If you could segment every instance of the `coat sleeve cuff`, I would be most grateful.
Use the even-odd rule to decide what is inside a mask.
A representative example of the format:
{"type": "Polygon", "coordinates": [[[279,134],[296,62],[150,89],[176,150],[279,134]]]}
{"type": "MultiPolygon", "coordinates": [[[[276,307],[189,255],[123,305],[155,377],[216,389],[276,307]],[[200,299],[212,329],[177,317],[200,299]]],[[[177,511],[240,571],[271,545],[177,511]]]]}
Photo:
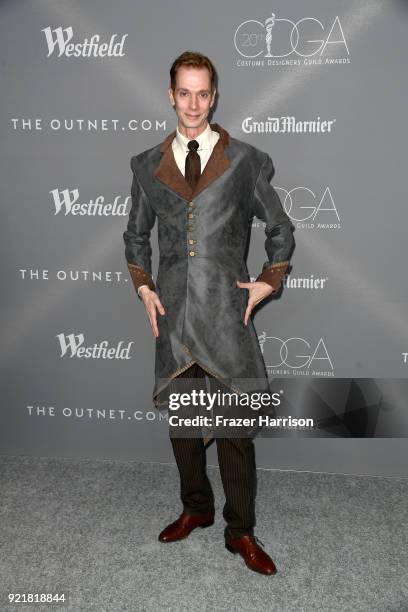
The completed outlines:
{"type": "Polygon", "coordinates": [[[278,262],[273,264],[269,266],[264,267],[261,273],[256,279],[256,281],[266,282],[268,284],[274,289],[272,293],[277,293],[281,286],[283,278],[287,269],[289,265],[289,260],[284,262],[278,262]]]}
{"type": "Polygon", "coordinates": [[[137,289],[143,285],[147,285],[151,290],[155,291],[156,288],[154,283],[150,274],[141,267],[137,265],[128,262],[127,265],[133,284],[139,298],[141,299],[137,289]]]}

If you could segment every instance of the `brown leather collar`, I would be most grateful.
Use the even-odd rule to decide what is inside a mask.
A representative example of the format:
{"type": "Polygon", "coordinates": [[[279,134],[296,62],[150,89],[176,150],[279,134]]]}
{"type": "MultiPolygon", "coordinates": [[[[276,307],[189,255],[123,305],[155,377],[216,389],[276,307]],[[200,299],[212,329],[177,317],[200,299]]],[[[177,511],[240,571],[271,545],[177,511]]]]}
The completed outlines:
{"type": "Polygon", "coordinates": [[[176,130],[170,133],[161,144],[160,149],[163,154],[158,167],[153,175],[185,200],[191,200],[202,191],[211,183],[225,172],[230,165],[230,162],[224,150],[230,143],[230,138],[229,134],[226,130],[216,123],[212,123],[209,127],[219,133],[220,137],[213,149],[212,153],[199,179],[194,192],[191,188],[180,171],[175,160],[171,144],[176,134],[176,130]]]}

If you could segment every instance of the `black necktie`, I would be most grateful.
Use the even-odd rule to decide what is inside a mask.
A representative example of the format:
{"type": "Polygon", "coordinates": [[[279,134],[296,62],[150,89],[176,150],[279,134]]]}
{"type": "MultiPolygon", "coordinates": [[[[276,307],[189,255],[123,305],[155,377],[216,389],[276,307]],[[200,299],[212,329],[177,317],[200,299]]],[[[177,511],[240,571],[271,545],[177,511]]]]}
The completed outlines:
{"type": "Polygon", "coordinates": [[[197,151],[199,144],[196,140],[190,140],[187,145],[189,151],[186,157],[185,166],[185,178],[193,190],[194,190],[197,182],[201,173],[201,162],[200,157],[197,151]]]}

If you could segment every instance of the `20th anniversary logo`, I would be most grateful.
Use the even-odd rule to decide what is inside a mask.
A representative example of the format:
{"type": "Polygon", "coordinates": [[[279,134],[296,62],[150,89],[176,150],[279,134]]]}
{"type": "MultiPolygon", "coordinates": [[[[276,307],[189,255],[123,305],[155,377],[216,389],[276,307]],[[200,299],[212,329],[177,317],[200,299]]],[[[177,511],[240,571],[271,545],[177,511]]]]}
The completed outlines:
{"type": "Polygon", "coordinates": [[[234,44],[239,56],[237,60],[237,66],[289,66],[350,63],[350,53],[343,27],[339,16],[335,17],[331,23],[325,23],[314,17],[304,17],[296,21],[283,17],[278,16],[273,12],[262,21],[251,19],[242,22],[236,29],[234,36],[234,44]]]}

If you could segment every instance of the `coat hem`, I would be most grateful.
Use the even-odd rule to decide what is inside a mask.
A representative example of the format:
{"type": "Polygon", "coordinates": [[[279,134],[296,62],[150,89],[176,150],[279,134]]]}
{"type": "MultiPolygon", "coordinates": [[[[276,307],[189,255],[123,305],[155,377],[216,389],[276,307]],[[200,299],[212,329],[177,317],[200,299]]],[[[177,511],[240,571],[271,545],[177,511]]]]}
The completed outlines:
{"type": "MultiPolygon", "coordinates": [[[[234,392],[239,394],[243,391],[233,385],[227,384],[223,378],[215,372],[206,366],[203,365],[199,360],[195,358],[182,367],[175,370],[169,377],[166,383],[159,389],[153,393],[152,397],[155,407],[159,409],[160,406],[167,406],[169,401],[160,402],[158,397],[163,390],[167,388],[170,383],[180,374],[186,370],[195,363],[196,363],[204,370],[209,374],[219,380],[223,384],[234,392]]],[[[189,352],[186,346],[185,350],[189,352]]]]}
{"type": "MultiPolygon", "coordinates": [[[[160,407],[168,407],[168,401],[159,402],[158,397],[162,391],[168,387],[168,386],[178,375],[186,370],[195,363],[196,363],[205,371],[212,376],[218,379],[223,384],[234,392],[240,394],[243,392],[233,385],[227,384],[219,375],[209,368],[205,366],[197,359],[193,359],[184,366],[175,370],[170,376],[165,384],[160,389],[153,393],[152,397],[155,408],[160,410],[160,407]]],[[[203,436],[203,442],[205,449],[214,441],[215,437],[213,430],[208,436],[203,436]]],[[[187,353],[191,354],[188,348],[183,344],[183,348],[187,353]]]]}

